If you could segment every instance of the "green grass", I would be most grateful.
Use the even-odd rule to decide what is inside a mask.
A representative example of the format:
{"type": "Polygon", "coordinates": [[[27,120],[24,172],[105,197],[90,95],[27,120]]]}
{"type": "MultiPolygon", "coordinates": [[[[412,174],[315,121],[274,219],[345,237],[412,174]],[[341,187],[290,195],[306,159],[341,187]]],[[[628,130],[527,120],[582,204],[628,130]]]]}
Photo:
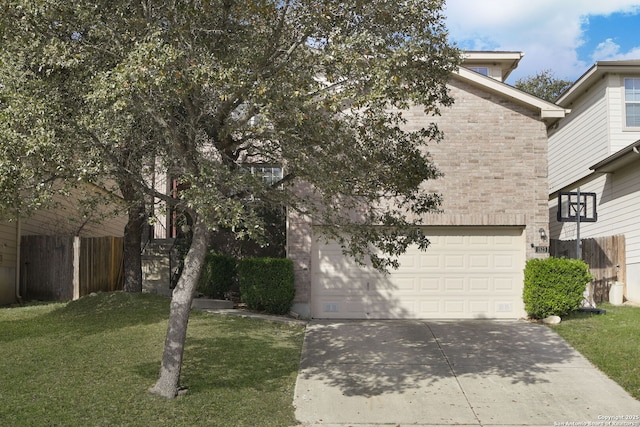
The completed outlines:
{"type": "Polygon", "coordinates": [[[608,376],[619,384],[631,395],[640,400],[640,359],[637,354],[640,347],[640,307],[616,306],[602,303],[601,308],[606,309],[606,314],[575,313],[563,319],[561,323],[552,327],[556,332],[608,376]]]}
{"type": "Polygon", "coordinates": [[[117,292],[82,298],[76,302],[0,309],[0,426],[239,426],[290,426],[295,424],[292,400],[304,331],[302,326],[210,314],[196,311],[192,312],[188,332],[181,384],[190,390],[185,396],[172,400],[156,397],[147,391],[157,380],[168,317],[169,299],[154,295],[117,292]]]}

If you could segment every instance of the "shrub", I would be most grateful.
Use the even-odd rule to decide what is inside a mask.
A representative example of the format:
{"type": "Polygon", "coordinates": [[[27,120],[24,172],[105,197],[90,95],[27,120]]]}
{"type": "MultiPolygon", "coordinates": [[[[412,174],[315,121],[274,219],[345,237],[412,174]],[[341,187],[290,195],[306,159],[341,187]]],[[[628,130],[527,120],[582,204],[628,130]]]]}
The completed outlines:
{"type": "Polygon", "coordinates": [[[217,254],[210,250],[205,259],[205,263],[202,270],[200,279],[198,283],[197,291],[211,298],[223,299],[229,291],[233,290],[237,285],[237,262],[235,258],[231,256],[217,254]]]}
{"type": "Polygon", "coordinates": [[[523,298],[526,312],[532,317],[540,319],[552,315],[563,315],[579,309],[587,283],[593,278],[588,269],[588,265],[580,260],[549,257],[545,259],[532,259],[527,262],[525,272],[523,298]]]}
{"type": "Polygon", "coordinates": [[[246,303],[248,308],[275,314],[284,314],[288,312],[292,303],[295,294],[293,264],[291,260],[282,258],[248,258],[240,261],[238,269],[240,286],[241,300],[246,303]]]}

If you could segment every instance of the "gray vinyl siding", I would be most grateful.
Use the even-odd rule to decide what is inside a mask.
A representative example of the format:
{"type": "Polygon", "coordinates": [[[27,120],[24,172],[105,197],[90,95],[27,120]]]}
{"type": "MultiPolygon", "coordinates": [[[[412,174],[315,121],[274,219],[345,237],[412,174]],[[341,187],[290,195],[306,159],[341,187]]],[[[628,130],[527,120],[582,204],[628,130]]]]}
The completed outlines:
{"type": "Polygon", "coordinates": [[[549,133],[549,181],[550,193],[555,192],[589,174],[589,167],[609,155],[609,135],[608,104],[606,97],[606,83],[604,80],[587,93],[581,101],[579,105],[571,106],[572,111],[566,119],[561,122],[556,130],[549,133]]]}

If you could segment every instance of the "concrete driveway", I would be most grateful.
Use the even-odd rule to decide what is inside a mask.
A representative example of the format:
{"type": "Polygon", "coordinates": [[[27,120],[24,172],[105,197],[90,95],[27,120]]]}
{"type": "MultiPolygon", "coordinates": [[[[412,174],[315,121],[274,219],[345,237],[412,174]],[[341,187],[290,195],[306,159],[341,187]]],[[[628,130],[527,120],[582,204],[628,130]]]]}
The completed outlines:
{"type": "Polygon", "coordinates": [[[626,425],[640,427],[640,403],[602,373],[546,326],[520,321],[395,321],[313,321],[308,325],[295,392],[296,417],[303,426],[352,426],[356,427],[386,425],[447,426],[451,425],[492,426],[626,425]]]}

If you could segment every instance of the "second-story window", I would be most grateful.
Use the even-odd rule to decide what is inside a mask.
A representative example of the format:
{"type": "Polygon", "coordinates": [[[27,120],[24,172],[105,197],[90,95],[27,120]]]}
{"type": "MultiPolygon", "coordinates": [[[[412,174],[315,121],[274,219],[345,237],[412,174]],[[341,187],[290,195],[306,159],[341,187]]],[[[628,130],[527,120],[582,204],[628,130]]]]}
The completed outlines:
{"type": "Polygon", "coordinates": [[[251,165],[250,170],[253,175],[261,177],[264,182],[270,185],[275,183],[279,181],[283,178],[283,172],[282,167],[278,166],[268,165],[251,165]]]}
{"type": "Polygon", "coordinates": [[[479,73],[485,76],[489,76],[489,71],[488,67],[468,67],[469,70],[479,73]]]}
{"type": "Polygon", "coordinates": [[[626,127],[640,127],[640,78],[624,78],[625,90],[625,107],[626,127]]]}

